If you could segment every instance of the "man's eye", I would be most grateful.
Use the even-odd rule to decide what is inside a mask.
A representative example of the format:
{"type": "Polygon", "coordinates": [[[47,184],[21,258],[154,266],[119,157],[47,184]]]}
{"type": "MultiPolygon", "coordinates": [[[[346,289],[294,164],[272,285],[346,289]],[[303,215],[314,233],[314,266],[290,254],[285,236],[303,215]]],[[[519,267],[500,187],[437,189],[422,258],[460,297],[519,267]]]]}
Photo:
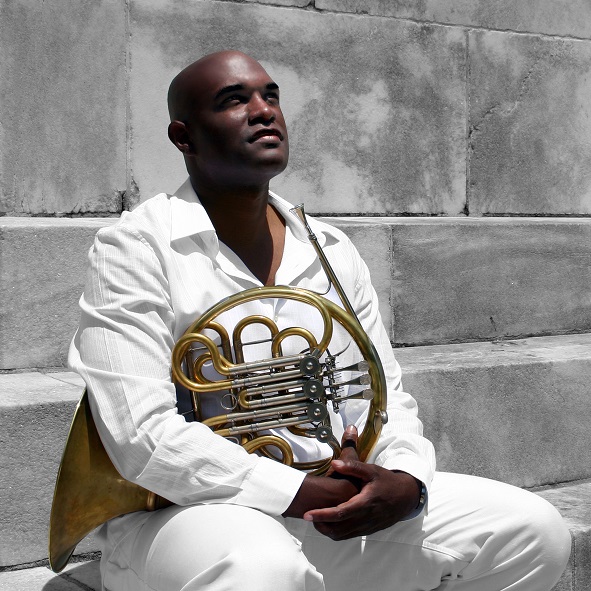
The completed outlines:
{"type": "Polygon", "coordinates": [[[241,96],[237,95],[232,95],[227,97],[226,97],[223,102],[224,105],[229,105],[238,104],[242,102],[243,102],[243,100],[241,96]]]}
{"type": "Polygon", "coordinates": [[[266,97],[267,101],[268,101],[275,104],[279,103],[279,95],[276,93],[268,93],[266,97]]]}

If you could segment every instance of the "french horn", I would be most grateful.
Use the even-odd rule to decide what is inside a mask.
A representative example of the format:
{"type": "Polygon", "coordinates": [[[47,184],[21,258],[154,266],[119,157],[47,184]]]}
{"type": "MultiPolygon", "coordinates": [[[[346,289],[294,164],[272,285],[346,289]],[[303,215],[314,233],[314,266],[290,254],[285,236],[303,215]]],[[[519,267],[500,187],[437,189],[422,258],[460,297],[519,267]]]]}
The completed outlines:
{"type": "MultiPolygon", "coordinates": [[[[329,406],[336,414],[345,402],[353,398],[368,400],[368,412],[364,427],[358,437],[357,450],[361,461],[366,460],[378,438],[383,424],[387,422],[385,377],[379,357],[308,223],[302,205],[291,210],[302,224],[326,274],[342,303],[342,307],[320,294],[300,288],[279,286],[253,288],[225,298],[207,311],[191,325],[177,342],[172,353],[171,370],[173,383],[189,391],[194,419],[207,425],[217,434],[240,444],[250,453],[256,453],[319,476],[327,471],[333,458],[340,456],[340,446],[331,429],[329,406]],[[281,330],[266,316],[247,316],[237,323],[231,338],[217,318],[223,313],[245,303],[265,298],[293,300],[314,308],[322,319],[323,330],[319,340],[304,327],[291,327],[281,330]],[[244,361],[243,331],[252,324],[262,324],[269,330],[270,356],[256,361],[244,361]],[[280,436],[287,430],[291,436],[313,438],[329,446],[327,457],[310,461],[296,461],[288,441],[280,436]],[[362,359],[346,366],[328,349],[336,324],[343,327],[357,347],[362,359]],[[213,392],[219,393],[225,413],[211,417],[202,417],[200,396],[213,392]],[[299,337],[307,346],[296,354],[283,355],[283,343],[290,337],[299,337]],[[214,368],[220,379],[212,380],[204,375],[206,366],[214,368]],[[351,395],[345,386],[355,386],[351,395]]],[[[171,502],[123,478],[114,467],[103,446],[93,420],[86,391],[76,410],[65,447],[56,482],[49,526],[49,560],[51,569],[59,573],[66,565],[79,542],[95,528],[112,518],[135,511],[153,510],[169,506],[171,502]]]]}

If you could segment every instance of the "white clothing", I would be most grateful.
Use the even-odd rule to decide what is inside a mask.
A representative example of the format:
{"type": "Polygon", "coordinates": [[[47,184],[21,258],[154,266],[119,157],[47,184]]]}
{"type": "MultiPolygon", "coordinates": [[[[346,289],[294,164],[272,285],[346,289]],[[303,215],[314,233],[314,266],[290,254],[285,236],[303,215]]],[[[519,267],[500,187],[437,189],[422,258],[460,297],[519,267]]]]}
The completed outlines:
{"type": "MultiPolygon", "coordinates": [[[[117,224],[99,231],[89,256],[91,264],[81,306],[81,322],[70,349],[69,364],[85,379],[96,425],[112,461],[123,476],[175,502],[178,506],[152,513],[138,512],[112,520],[102,529],[104,586],[110,591],[224,589],[330,589],[411,589],[546,590],[552,586],[496,583],[475,587],[437,586],[455,576],[479,577],[502,571],[511,582],[526,577],[558,578],[568,556],[568,533],[554,509],[533,495],[501,484],[465,476],[437,475],[436,499],[430,489],[435,467],[433,448],[423,437],[415,400],[402,390],[400,371],[379,315],[377,299],[367,268],[345,234],[313,218],[310,223],[381,359],[387,380],[389,420],[369,461],[386,468],[406,471],[425,483],[429,492],[428,510],[374,535],[338,543],[317,534],[308,522],[280,518],[300,487],[304,473],[249,453],[199,423],[186,421],[177,408],[175,389],[170,379],[170,355],[175,342],[198,316],[223,297],[261,284],[232,251],[219,241],[188,180],[174,196],[160,194],[122,217],[117,224]],[[527,503],[532,506],[537,523],[527,523],[527,503]],[[539,575],[523,575],[532,560],[539,575]],[[552,525],[552,546],[545,531],[552,525]]],[[[302,227],[289,212],[290,205],[272,194],[271,202],[287,222],[284,255],[275,282],[324,293],[328,281],[302,227]]],[[[231,332],[238,316],[262,313],[276,320],[278,326],[307,326],[316,335],[319,322],[300,304],[282,299],[247,303],[247,309],[226,314],[222,322],[231,332]]],[[[350,400],[338,415],[332,413],[331,423],[337,439],[349,422],[362,427],[367,402],[350,400]]],[[[299,459],[311,459],[327,450],[311,439],[295,447],[299,459]]],[[[338,330],[334,337],[334,353],[344,348],[348,337],[338,330]]],[[[204,400],[208,414],[222,412],[214,398],[204,400]]],[[[326,295],[340,304],[334,293],[326,295]]]]}
{"type": "Polygon", "coordinates": [[[432,485],[428,512],[366,537],[336,542],[316,532],[310,523],[294,519],[274,518],[256,510],[228,504],[173,507],[150,514],[137,513],[124,525],[113,519],[102,532],[107,542],[101,568],[106,591],[373,591],[501,591],[549,591],[558,580],[569,556],[570,536],[557,511],[539,496],[505,484],[477,477],[436,472],[432,485]],[[117,546],[109,545],[111,540],[120,540],[117,546]]]}
{"type": "MultiPolygon", "coordinates": [[[[177,413],[175,388],[170,379],[171,352],[175,342],[198,317],[224,297],[261,284],[231,250],[219,242],[207,215],[188,180],[173,197],[161,193],[125,215],[115,225],[99,230],[90,253],[90,268],[84,294],[79,302],[82,310],[80,325],[70,348],[69,365],[85,379],[97,428],[114,465],[124,477],[178,504],[225,502],[256,508],[271,515],[280,515],[287,509],[301,484],[305,474],[271,460],[246,453],[244,449],[212,433],[208,427],[196,422],[188,422],[177,413]]],[[[377,298],[367,268],[344,233],[313,218],[309,221],[382,361],[388,385],[388,422],[370,460],[383,467],[408,472],[429,486],[436,465],[431,443],[423,437],[415,400],[401,390],[400,371],[379,315],[377,298]]],[[[286,238],[283,258],[276,275],[276,283],[325,292],[328,280],[300,222],[289,212],[290,204],[273,195],[270,200],[286,221],[286,238]]],[[[255,301],[223,317],[230,335],[238,317],[260,313],[276,319],[280,329],[289,326],[307,326],[317,333],[317,322],[306,305],[284,300],[255,301]]],[[[330,417],[337,440],[348,423],[363,425],[367,401],[347,401],[339,415],[330,417]]],[[[300,439],[300,459],[312,459],[319,446],[314,439],[300,439]]],[[[335,333],[335,353],[348,345],[342,330],[335,333]]]]}

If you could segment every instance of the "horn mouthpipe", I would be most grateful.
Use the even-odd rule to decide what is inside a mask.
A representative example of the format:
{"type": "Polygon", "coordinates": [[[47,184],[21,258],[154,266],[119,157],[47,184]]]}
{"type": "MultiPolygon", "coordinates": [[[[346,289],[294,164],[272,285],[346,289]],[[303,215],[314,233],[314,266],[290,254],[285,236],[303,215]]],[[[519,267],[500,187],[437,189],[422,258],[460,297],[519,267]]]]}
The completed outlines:
{"type": "Polygon", "coordinates": [[[316,236],[310,227],[306,219],[303,203],[289,210],[303,225],[307,232],[309,240],[315,250],[324,271],[337,292],[345,309],[355,320],[360,327],[361,325],[359,319],[345,292],[329,262],[324,252],[319,244],[316,236]]]}

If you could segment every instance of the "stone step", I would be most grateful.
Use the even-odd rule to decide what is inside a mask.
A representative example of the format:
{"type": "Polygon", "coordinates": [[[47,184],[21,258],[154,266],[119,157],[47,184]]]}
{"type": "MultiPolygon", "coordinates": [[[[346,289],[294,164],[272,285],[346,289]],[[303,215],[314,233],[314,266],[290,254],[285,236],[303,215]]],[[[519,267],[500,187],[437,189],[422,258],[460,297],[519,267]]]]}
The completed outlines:
{"type": "Polygon", "coordinates": [[[0,591],[101,591],[99,564],[98,560],[81,562],[72,562],[58,576],[47,567],[43,566],[0,572],[0,591]]]}
{"type": "MultiPolygon", "coordinates": [[[[388,217],[384,218],[326,218],[348,234],[368,263],[381,304],[381,311],[392,340],[396,345],[420,345],[513,338],[591,331],[591,218],[438,218],[388,217]]],[[[0,370],[63,367],[79,314],[77,303],[83,287],[87,264],[86,254],[98,228],[114,222],[114,218],[36,218],[0,217],[0,341],[0,370]]]]}
{"type": "MultiPolygon", "coordinates": [[[[591,334],[569,336],[541,337],[516,341],[490,342],[395,349],[403,369],[405,388],[417,398],[426,433],[436,446],[439,470],[464,472],[502,480],[524,488],[591,478],[591,429],[591,406],[588,402],[588,386],[591,382],[591,334]]],[[[47,557],[47,526],[55,477],[74,408],[84,388],[80,378],[69,372],[43,374],[37,372],[0,374],[0,445],[3,450],[0,461],[0,473],[9,486],[0,488],[0,506],[5,508],[0,514],[0,567],[33,562],[47,557]]],[[[82,554],[97,550],[91,535],[77,549],[82,554]]]]}
{"type": "MultiPolygon", "coordinates": [[[[55,480],[74,410],[83,390],[83,382],[77,375],[70,372],[46,374],[34,373],[0,374],[0,481],[4,484],[0,488],[0,501],[4,509],[0,512],[0,567],[29,563],[47,558],[47,537],[49,518],[55,480]]],[[[87,553],[96,550],[94,539],[91,535],[78,546],[77,553],[87,553]]]]}
{"type": "MultiPolygon", "coordinates": [[[[571,557],[563,575],[552,591],[589,591],[591,587],[591,482],[587,481],[549,487],[536,493],[550,502],[561,512],[571,531],[572,543],[571,557]]],[[[63,572],[58,575],[54,574],[46,567],[40,567],[0,572],[0,591],[74,591],[101,591],[98,559],[84,562],[69,564],[63,572]]]]}
{"type": "Polygon", "coordinates": [[[475,474],[507,482],[523,488],[591,478],[591,403],[591,334],[582,334],[514,340],[395,349],[395,353],[403,369],[403,387],[416,397],[426,436],[435,444],[439,470],[475,474]]]}

